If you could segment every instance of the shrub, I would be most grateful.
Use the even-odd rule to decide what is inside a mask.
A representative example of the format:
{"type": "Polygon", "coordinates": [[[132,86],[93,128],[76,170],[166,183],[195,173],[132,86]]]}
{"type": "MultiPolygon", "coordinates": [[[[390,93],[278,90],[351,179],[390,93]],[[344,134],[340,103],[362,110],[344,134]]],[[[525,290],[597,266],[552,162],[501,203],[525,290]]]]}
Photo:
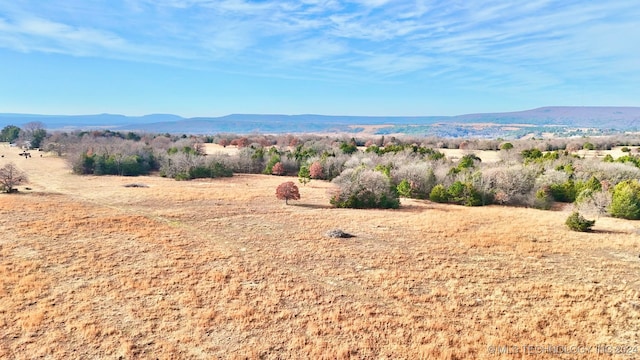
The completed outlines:
{"type": "Polygon", "coordinates": [[[436,184],[433,188],[430,193],[429,198],[431,201],[439,203],[444,203],[448,202],[448,194],[447,190],[444,185],[440,184],[436,184]]]}
{"type": "Polygon", "coordinates": [[[306,185],[306,183],[310,182],[311,178],[310,175],[310,171],[308,167],[306,166],[301,166],[299,172],[298,171],[299,182],[302,183],[304,185],[306,185]]]}
{"type": "Polygon", "coordinates": [[[450,201],[454,203],[462,203],[464,196],[465,184],[460,181],[456,181],[450,185],[447,190],[447,196],[449,200],[450,201]]]}
{"type": "Polygon", "coordinates": [[[338,156],[328,156],[324,157],[323,164],[324,175],[327,180],[332,180],[340,175],[343,171],[345,167],[346,161],[350,159],[350,157],[345,155],[338,156]]]}
{"type": "Polygon", "coordinates": [[[598,217],[607,214],[607,209],[611,206],[612,195],[610,191],[602,190],[594,190],[589,188],[585,188],[585,189],[581,191],[576,200],[576,204],[579,210],[585,212],[591,213],[595,213],[598,217]]]}
{"type": "MultiPolygon", "coordinates": [[[[269,159],[266,164],[263,173],[267,175],[272,174],[278,175],[273,170],[276,164],[281,163],[281,158],[279,154],[275,149],[276,148],[271,148],[268,154],[270,155],[269,159]]],[[[259,147],[254,155],[255,158],[264,158],[264,148],[259,147]]],[[[284,170],[284,168],[281,169],[284,170]]]]}
{"type": "Polygon", "coordinates": [[[450,174],[457,174],[461,172],[466,169],[474,168],[476,164],[476,162],[481,162],[481,159],[474,154],[467,154],[462,157],[458,163],[456,167],[452,168],[451,167],[450,174]]]}
{"type": "Polygon", "coordinates": [[[352,154],[356,152],[358,150],[356,145],[355,142],[351,142],[347,143],[348,142],[343,142],[342,144],[341,142],[340,149],[345,154],[352,154]]]}
{"type": "MultiPolygon", "coordinates": [[[[179,180],[187,180],[193,177],[189,174],[195,169],[202,167],[205,168],[204,157],[188,153],[175,153],[175,154],[167,156],[162,159],[162,164],[160,168],[160,175],[166,177],[173,178],[179,180]]],[[[195,170],[198,174],[202,170],[195,170]]]]}
{"type": "Polygon", "coordinates": [[[331,198],[330,203],[336,207],[347,208],[398,208],[400,204],[397,192],[391,185],[390,178],[378,171],[361,167],[354,169],[347,169],[339,176],[333,180],[334,184],[338,185],[339,189],[335,195],[331,198]]]}
{"type": "Polygon", "coordinates": [[[391,176],[391,171],[393,167],[393,164],[391,163],[387,163],[389,164],[379,164],[374,167],[374,170],[382,173],[386,176],[390,178],[391,176]]]}
{"type": "Polygon", "coordinates": [[[580,188],[581,192],[585,190],[598,191],[602,190],[602,184],[600,180],[594,176],[591,176],[588,180],[580,185],[580,188]]]}
{"type": "Polygon", "coordinates": [[[570,230],[581,232],[586,232],[591,230],[595,223],[595,220],[588,220],[586,219],[576,211],[574,212],[566,219],[565,223],[570,230]]]}
{"type": "Polygon", "coordinates": [[[259,173],[265,170],[264,159],[264,150],[260,148],[243,147],[230,159],[230,163],[231,167],[235,173],[259,173]]]}
{"type": "Polygon", "coordinates": [[[11,193],[16,191],[15,186],[28,181],[25,173],[20,170],[12,163],[8,163],[0,169],[0,190],[7,193],[11,193]]]}
{"type": "Polygon", "coordinates": [[[562,202],[570,203],[574,202],[577,196],[578,190],[575,183],[571,178],[562,183],[558,184],[553,184],[549,186],[551,194],[555,201],[562,202]]]}
{"type": "Polygon", "coordinates": [[[177,154],[167,156],[162,159],[162,165],[160,168],[160,175],[178,180],[189,180],[199,178],[208,178],[229,177],[233,176],[233,171],[231,167],[225,164],[225,160],[218,157],[209,158],[207,162],[205,157],[191,153],[175,153],[177,154]]]}
{"type": "Polygon", "coordinates": [[[540,209],[547,210],[551,208],[553,202],[553,198],[551,195],[549,187],[544,187],[535,192],[535,197],[533,207],[540,209]]]}
{"type": "Polygon", "coordinates": [[[278,162],[274,164],[271,170],[272,175],[276,175],[280,176],[285,174],[285,169],[282,163],[280,162],[278,162]]]}
{"type": "Polygon", "coordinates": [[[627,219],[637,220],[640,219],[640,183],[635,179],[631,180],[626,180],[619,183],[614,187],[611,204],[609,211],[612,216],[627,219]]]}
{"type": "Polygon", "coordinates": [[[399,195],[399,196],[406,197],[411,197],[411,186],[408,180],[407,179],[403,179],[397,186],[397,191],[399,195]]]}
{"type": "Polygon", "coordinates": [[[95,160],[96,154],[88,154],[84,152],[80,155],[80,159],[72,164],[72,171],[77,174],[93,174],[95,165],[95,160]]]}
{"type": "Polygon", "coordinates": [[[154,149],[141,143],[130,140],[123,140],[118,137],[98,140],[97,139],[85,140],[80,144],[63,148],[75,174],[109,175],[132,176],[145,175],[154,170],[158,170],[160,165],[159,160],[154,149]],[[98,148],[98,152],[93,150],[98,148]]]}
{"type": "Polygon", "coordinates": [[[576,173],[577,177],[587,179],[593,176],[602,181],[606,181],[614,185],[622,181],[629,179],[636,179],[640,178],[640,169],[631,163],[623,163],[611,161],[611,162],[598,161],[589,159],[581,162],[579,169],[576,173]]]}
{"type": "Polygon", "coordinates": [[[509,142],[508,142],[501,144],[500,147],[501,150],[506,150],[504,151],[510,150],[514,148],[513,144],[509,142]]]}
{"type": "Polygon", "coordinates": [[[288,200],[299,200],[300,196],[298,187],[291,181],[285,182],[279,185],[276,190],[276,197],[281,200],[285,200],[285,204],[288,204],[288,200]]]}
{"type": "Polygon", "coordinates": [[[311,179],[321,179],[324,177],[322,164],[317,161],[312,163],[309,169],[311,179]]]}
{"type": "Polygon", "coordinates": [[[180,180],[184,180],[200,178],[208,178],[229,177],[233,176],[233,171],[222,163],[218,162],[213,162],[205,166],[198,166],[193,168],[188,171],[188,177],[186,177],[184,173],[177,175],[176,179],[180,180]]]}
{"type": "Polygon", "coordinates": [[[640,157],[633,155],[624,155],[615,160],[617,162],[634,164],[633,165],[640,168],[640,157]]]}
{"type": "Polygon", "coordinates": [[[450,202],[462,205],[469,206],[478,206],[483,204],[482,194],[470,183],[464,183],[460,181],[456,181],[447,189],[448,197],[450,202]]]}
{"type": "Polygon", "coordinates": [[[433,169],[430,164],[423,162],[416,162],[412,159],[408,159],[403,164],[403,160],[394,161],[394,164],[399,164],[392,169],[391,173],[394,183],[400,184],[402,180],[406,180],[409,186],[410,190],[408,194],[402,195],[408,197],[422,199],[428,198],[430,192],[437,181],[433,169]]]}
{"type": "Polygon", "coordinates": [[[527,149],[522,151],[521,154],[522,156],[525,160],[525,162],[530,162],[543,157],[543,153],[538,149],[534,148],[532,149],[527,149]]]}
{"type": "Polygon", "coordinates": [[[536,174],[533,168],[518,165],[508,167],[504,166],[485,169],[482,173],[483,188],[495,194],[495,201],[500,204],[519,205],[525,205],[529,204],[533,189],[535,185],[536,174]]]}

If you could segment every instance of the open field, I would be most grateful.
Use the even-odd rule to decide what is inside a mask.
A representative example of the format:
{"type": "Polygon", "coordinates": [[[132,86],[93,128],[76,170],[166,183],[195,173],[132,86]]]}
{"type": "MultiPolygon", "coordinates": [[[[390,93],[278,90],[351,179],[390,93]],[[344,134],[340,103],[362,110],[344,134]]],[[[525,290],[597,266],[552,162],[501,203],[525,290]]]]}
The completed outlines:
{"type": "Polygon", "coordinates": [[[570,209],[551,211],[493,206],[472,208],[403,199],[399,210],[366,210],[334,209],[327,206],[331,184],[315,180],[300,189],[302,199],[287,206],[275,198],[275,186],[292,178],[258,175],[237,175],[232,178],[184,182],[156,177],[121,178],[71,175],[61,159],[34,151],[31,159],[20,158],[16,148],[0,147],[0,166],[11,160],[30,175],[31,183],[20,187],[20,194],[0,195],[0,358],[24,359],[43,358],[175,359],[248,358],[283,359],[358,359],[503,358],[489,352],[491,346],[512,346],[513,357],[522,358],[523,346],[586,346],[589,352],[581,355],[540,354],[534,358],[639,358],[640,336],[640,223],[600,217],[592,233],[574,233],[563,226],[570,209]],[[602,356],[596,346],[631,346],[632,355],[602,356]],[[322,234],[336,227],[357,236],[350,239],[327,239],[322,234]],[[123,187],[130,183],[145,184],[146,188],[123,187]]]}
{"type": "MultiPolygon", "coordinates": [[[[474,154],[480,158],[483,162],[490,163],[494,163],[500,161],[500,152],[491,150],[471,150],[455,149],[437,148],[436,150],[441,151],[448,159],[457,160],[467,154],[474,154]]],[[[621,151],[622,146],[612,148],[611,150],[580,150],[575,153],[576,155],[587,158],[602,158],[608,154],[609,154],[615,159],[628,154],[621,151]]],[[[239,149],[235,146],[230,145],[225,147],[217,144],[205,143],[205,149],[207,154],[213,154],[220,153],[232,155],[237,154],[239,149]]],[[[367,147],[359,147],[360,150],[365,151],[367,147]]],[[[634,149],[636,147],[630,147],[634,149]]]]}

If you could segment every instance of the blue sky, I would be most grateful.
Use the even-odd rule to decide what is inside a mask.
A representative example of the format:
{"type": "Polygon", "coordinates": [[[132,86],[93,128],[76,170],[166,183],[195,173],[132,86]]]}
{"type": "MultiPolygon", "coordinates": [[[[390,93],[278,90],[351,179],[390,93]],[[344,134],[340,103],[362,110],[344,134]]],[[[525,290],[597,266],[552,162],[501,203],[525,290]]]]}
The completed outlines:
{"type": "Polygon", "coordinates": [[[494,1],[366,0],[252,0],[0,0],[0,112],[55,114],[117,113],[131,115],[170,113],[186,116],[215,116],[238,113],[357,115],[453,115],[469,113],[513,111],[551,105],[640,106],[640,5],[637,0],[585,1],[561,0],[494,1]]]}

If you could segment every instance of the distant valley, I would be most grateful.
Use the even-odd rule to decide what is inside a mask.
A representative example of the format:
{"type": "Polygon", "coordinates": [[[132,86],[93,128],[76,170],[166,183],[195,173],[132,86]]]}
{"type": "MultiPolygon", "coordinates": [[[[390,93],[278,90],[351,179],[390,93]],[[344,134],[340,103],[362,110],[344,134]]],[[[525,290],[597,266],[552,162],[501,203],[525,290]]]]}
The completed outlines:
{"type": "Polygon", "coordinates": [[[417,116],[413,117],[395,116],[329,116],[308,114],[300,115],[235,114],[219,117],[202,117],[186,118],[169,114],[156,114],[141,116],[130,116],[111,114],[85,115],[41,115],[0,113],[0,127],[11,124],[20,126],[33,121],[42,122],[48,130],[75,130],[108,129],[115,131],[139,131],[157,133],[196,134],[233,133],[239,134],[258,133],[347,133],[355,135],[386,135],[384,134],[446,137],[517,138],[528,136],[565,136],[600,135],[626,131],[640,131],[640,107],[543,107],[535,109],[517,112],[468,114],[455,116],[417,116]]]}

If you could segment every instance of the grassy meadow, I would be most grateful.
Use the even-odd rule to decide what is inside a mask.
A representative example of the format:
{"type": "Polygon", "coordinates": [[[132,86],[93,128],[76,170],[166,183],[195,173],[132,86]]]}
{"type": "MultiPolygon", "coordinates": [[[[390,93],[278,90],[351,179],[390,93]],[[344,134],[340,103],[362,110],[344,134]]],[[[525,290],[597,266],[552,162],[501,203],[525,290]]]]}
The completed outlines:
{"type": "Polygon", "coordinates": [[[47,153],[32,152],[33,158],[18,157],[18,148],[0,147],[0,166],[11,161],[28,174],[31,183],[19,186],[19,194],[0,194],[0,359],[68,358],[152,359],[452,359],[523,358],[523,346],[586,346],[589,353],[562,355],[540,351],[534,358],[637,358],[640,345],[640,223],[606,217],[598,219],[592,233],[571,232],[563,225],[572,208],[561,206],[551,211],[493,206],[472,208],[402,198],[400,210],[332,209],[329,204],[330,183],[314,180],[300,188],[301,200],[286,205],[274,197],[277,185],[295,178],[260,175],[243,175],[211,180],[178,181],[157,177],[73,176],[63,160],[47,153]],[[349,239],[329,239],[323,233],[336,227],[356,236],[349,239]],[[627,345],[632,355],[602,354],[627,345]],[[124,187],[133,182],[147,187],[124,187]],[[506,350],[510,355],[492,353],[506,350]]]}

